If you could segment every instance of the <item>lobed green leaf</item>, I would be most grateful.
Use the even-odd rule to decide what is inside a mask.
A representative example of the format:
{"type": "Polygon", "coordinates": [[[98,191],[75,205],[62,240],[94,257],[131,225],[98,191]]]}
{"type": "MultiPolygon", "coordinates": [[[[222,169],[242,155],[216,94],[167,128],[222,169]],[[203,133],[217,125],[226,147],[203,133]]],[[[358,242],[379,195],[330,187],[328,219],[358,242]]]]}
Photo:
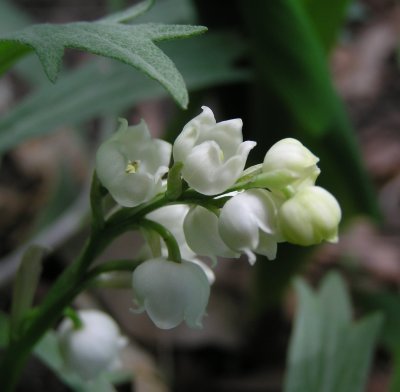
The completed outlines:
{"type": "Polygon", "coordinates": [[[43,24],[30,26],[24,29],[0,37],[0,72],[4,72],[20,57],[32,50],[36,52],[48,77],[52,82],[56,82],[65,48],[72,48],[111,58],[120,61],[136,68],[161,83],[164,87],[182,107],[186,107],[188,103],[188,97],[186,88],[183,78],[171,60],[156,46],[155,42],[177,38],[185,38],[205,32],[207,28],[200,26],[152,24],[132,25],[125,25],[103,21],[97,22],[78,22],[60,25],[43,24]]]}
{"type": "MultiPolygon", "coordinates": [[[[165,95],[165,91],[157,84],[137,73],[132,72],[131,68],[122,64],[107,62],[93,62],[67,74],[55,85],[48,85],[35,92],[0,119],[0,153],[5,151],[30,138],[39,136],[56,130],[59,125],[74,125],[98,115],[119,115],[121,111],[144,100],[165,95]]],[[[242,69],[238,69],[233,66],[233,61],[244,53],[244,45],[234,34],[218,33],[196,38],[190,41],[170,42],[163,43],[163,48],[174,60],[181,69],[184,77],[190,90],[198,89],[225,83],[241,81],[248,79],[249,73],[242,69]]]]}

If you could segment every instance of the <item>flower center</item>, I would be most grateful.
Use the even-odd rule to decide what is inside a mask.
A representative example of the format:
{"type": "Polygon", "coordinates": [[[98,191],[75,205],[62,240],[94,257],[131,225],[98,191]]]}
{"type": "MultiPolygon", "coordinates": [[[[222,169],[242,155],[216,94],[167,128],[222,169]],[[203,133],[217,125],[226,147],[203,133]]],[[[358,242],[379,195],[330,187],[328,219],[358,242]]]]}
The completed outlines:
{"type": "Polygon", "coordinates": [[[141,161],[139,160],[129,160],[127,165],[125,169],[125,172],[129,174],[133,174],[137,172],[139,168],[141,161]]]}

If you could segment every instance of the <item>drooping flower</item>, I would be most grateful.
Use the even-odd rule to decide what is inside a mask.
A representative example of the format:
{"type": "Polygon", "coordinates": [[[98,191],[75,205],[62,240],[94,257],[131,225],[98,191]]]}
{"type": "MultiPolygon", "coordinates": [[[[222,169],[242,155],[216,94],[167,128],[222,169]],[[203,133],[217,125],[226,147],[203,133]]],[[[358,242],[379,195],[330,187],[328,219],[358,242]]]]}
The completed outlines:
{"type": "Polygon", "coordinates": [[[203,112],[187,123],[173,145],[173,155],[175,162],[183,162],[182,176],[193,189],[205,195],[215,195],[223,192],[233,185],[242,173],[249,153],[256,143],[252,141],[243,141],[241,119],[233,119],[216,123],[213,113],[208,107],[202,106],[203,112]]]}
{"type": "MultiPolygon", "coordinates": [[[[146,215],[146,218],[159,223],[172,233],[178,243],[182,258],[199,265],[203,269],[211,283],[215,282],[215,275],[212,269],[198,258],[196,253],[189,246],[186,239],[184,231],[184,222],[190,207],[185,204],[175,204],[162,207],[146,215]]],[[[161,255],[167,257],[168,253],[167,248],[160,237],[161,255]]]]}
{"type": "Polygon", "coordinates": [[[264,255],[271,260],[276,257],[277,247],[277,243],[281,241],[281,237],[278,229],[277,214],[277,207],[278,203],[277,199],[273,197],[269,191],[262,189],[252,189],[238,194],[227,201],[221,211],[219,222],[219,231],[222,239],[233,251],[243,252],[247,255],[250,263],[253,264],[256,260],[255,253],[264,255]]]}
{"type": "Polygon", "coordinates": [[[127,120],[121,120],[121,125],[115,134],[101,145],[97,152],[96,159],[96,170],[98,177],[103,185],[120,205],[127,207],[133,207],[149,200],[161,191],[162,185],[161,178],[168,170],[172,147],[168,142],[152,138],[144,121],[137,125],[128,127],[127,120]]]}
{"type": "Polygon", "coordinates": [[[184,321],[191,327],[201,327],[202,318],[207,305],[210,292],[210,285],[206,275],[201,267],[191,262],[183,260],[181,263],[172,262],[163,257],[148,260],[138,266],[134,271],[132,280],[134,293],[136,301],[139,306],[138,312],[146,311],[151,319],[159,328],[166,329],[170,329],[175,327],[184,321]]]}
{"type": "Polygon", "coordinates": [[[341,209],[335,197],[326,190],[318,186],[311,186],[300,189],[294,196],[283,203],[280,208],[278,213],[280,229],[286,241],[299,245],[306,246],[320,243],[325,240],[329,242],[337,242],[338,238],[338,226],[341,219],[341,209]]]}
{"type": "Polygon", "coordinates": [[[285,138],[274,144],[266,153],[262,167],[264,177],[268,180],[267,187],[273,191],[283,191],[288,190],[292,193],[305,186],[315,185],[315,181],[321,170],[316,166],[319,159],[309,150],[297,140],[292,138],[285,138]]]}
{"type": "Polygon", "coordinates": [[[108,315],[98,310],[82,310],[77,313],[82,325],[78,330],[69,318],[64,319],[60,325],[57,332],[60,351],[66,366],[68,370],[78,374],[82,379],[87,380],[95,379],[103,372],[115,369],[120,365],[119,357],[121,349],[126,345],[127,341],[121,334],[118,326],[114,320],[108,315]]]}
{"type": "Polygon", "coordinates": [[[214,213],[204,207],[197,205],[191,207],[185,218],[183,227],[186,239],[189,246],[197,255],[210,257],[215,263],[216,259],[216,256],[231,258],[235,258],[239,257],[239,254],[228,247],[221,238],[218,229],[218,216],[214,213]]]}

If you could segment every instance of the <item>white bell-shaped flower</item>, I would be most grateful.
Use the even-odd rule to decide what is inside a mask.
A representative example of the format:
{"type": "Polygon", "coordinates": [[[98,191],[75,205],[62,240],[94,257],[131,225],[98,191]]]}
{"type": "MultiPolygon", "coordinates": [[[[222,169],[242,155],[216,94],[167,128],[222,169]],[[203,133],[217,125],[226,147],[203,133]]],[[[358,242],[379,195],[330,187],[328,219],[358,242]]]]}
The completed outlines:
{"type": "Polygon", "coordinates": [[[144,120],[139,125],[128,127],[127,120],[121,120],[121,124],[116,133],[99,147],[96,157],[96,170],[98,177],[103,185],[120,205],[127,207],[133,207],[149,200],[162,190],[162,176],[167,172],[171,156],[172,145],[162,140],[152,138],[144,120]]]}
{"type": "Polygon", "coordinates": [[[242,174],[249,152],[257,144],[252,141],[243,141],[241,119],[233,119],[216,123],[213,113],[208,107],[202,106],[203,112],[187,123],[173,145],[173,155],[175,162],[183,162],[182,176],[193,189],[205,195],[215,195],[223,192],[233,185],[242,174]]]}
{"type": "Polygon", "coordinates": [[[227,246],[220,236],[218,228],[218,217],[216,214],[204,207],[197,205],[191,207],[185,218],[183,227],[186,239],[189,246],[197,255],[210,257],[216,263],[216,256],[231,258],[235,258],[239,257],[239,253],[234,251],[227,246]]]}
{"type": "MultiPolygon", "coordinates": [[[[184,231],[184,223],[186,216],[190,208],[187,204],[175,204],[162,207],[146,215],[147,218],[160,224],[170,231],[177,241],[183,259],[187,260],[199,265],[203,269],[211,283],[215,282],[215,275],[212,269],[198,258],[196,253],[188,245],[184,231]]],[[[160,238],[161,244],[161,255],[167,258],[168,251],[163,241],[160,238]]]]}
{"type": "Polygon", "coordinates": [[[175,327],[184,321],[191,327],[202,327],[202,319],[208,302],[210,291],[210,285],[206,275],[201,267],[191,262],[183,260],[181,263],[172,262],[163,257],[148,260],[141,264],[134,270],[132,282],[135,299],[139,307],[138,312],[146,311],[151,319],[159,328],[166,329],[170,329],[175,327]]]}
{"type": "Polygon", "coordinates": [[[254,264],[256,257],[254,253],[264,255],[271,260],[275,259],[277,251],[277,242],[281,242],[281,237],[278,230],[277,217],[277,201],[268,190],[260,189],[252,189],[238,194],[227,201],[221,211],[219,222],[219,230],[221,237],[226,244],[232,249],[239,252],[244,252],[248,257],[250,263],[254,264]]]}
{"type": "Polygon", "coordinates": [[[325,240],[329,242],[337,242],[338,238],[338,226],[341,219],[341,210],[339,204],[333,195],[323,188],[316,186],[312,186],[300,189],[294,196],[283,203],[280,208],[278,213],[279,219],[279,224],[282,234],[287,241],[294,244],[306,246],[317,244],[325,240]]]}
{"type": "Polygon", "coordinates": [[[274,144],[266,153],[262,167],[263,174],[267,180],[267,187],[274,191],[284,191],[287,186],[292,193],[305,186],[315,185],[315,181],[321,170],[316,166],[319,159],[309,150],[297,140],[292,138],[285,138],[274,144]]]}
{"type": "Polygon", "coordinates": [[[85,380],[91,380],[97,378],[101,373],[118,368],[120,364],[119,356],[121,350],[127,343],[127,339],[121,335],[119,328],[115,321],[107,314],[97,310],[80,310],[77,314],[83,326],[77,329],[69,318],[64,319],[60,325],[57,332],[60,350],[66,369],[75,373],[85,380]]]}

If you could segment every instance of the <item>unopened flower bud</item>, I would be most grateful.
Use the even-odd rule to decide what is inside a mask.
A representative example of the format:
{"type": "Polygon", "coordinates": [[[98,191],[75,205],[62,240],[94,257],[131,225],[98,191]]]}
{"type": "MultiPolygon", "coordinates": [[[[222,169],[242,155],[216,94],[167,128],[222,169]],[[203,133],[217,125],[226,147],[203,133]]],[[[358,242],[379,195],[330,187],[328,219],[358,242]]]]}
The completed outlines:
{"type": "Polygon", "coordinates": [[[341,219],[341,209],[335,197],[323,188],[316,186],[313,186],[300,189],[292,198],[283,203],[278,212],[280,229],[285,239],[291,243],[306,246],[317,244],[325,240],[329,242],[337,242],[338,238],[338,226],[341,219]]]}
{"type": "Polygon", "coordinates": [[[316,166],[319,159],[297,140],[292,138],[285,138],[274,144],[268,151],[265,156],[262,168],[263,174],[266,180],[266,187],[274,191],[283,191],[287,190],[294,192],[303,187],[313,185],[321,170],[316,166]]]}
{"type": "Polygon", "coordinates": [[[97,310],[80,310],[77,314],[82,325],[78,328],[73,324],[71,319],[67,318],[63,320],[58,329],[58,335],[60,350],[66,366],[67,370],[77,373],[82,379],[87,380],[95,379],[103,372],[115,369],[120,365],[119,356],[121,348],[128,342],[120,333],[119,328],[115,321],[107,314],[97,310]]]}

